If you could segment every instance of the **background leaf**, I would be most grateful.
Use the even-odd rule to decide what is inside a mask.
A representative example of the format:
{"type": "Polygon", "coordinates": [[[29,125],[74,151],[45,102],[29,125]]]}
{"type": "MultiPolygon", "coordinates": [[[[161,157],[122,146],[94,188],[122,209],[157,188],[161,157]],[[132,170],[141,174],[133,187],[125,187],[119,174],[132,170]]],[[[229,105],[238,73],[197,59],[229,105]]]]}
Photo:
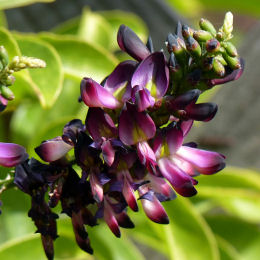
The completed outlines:
{"type": "Polygon", "coordinates": [[[38,2],[52,2],[56,0],[0,0],[0,10],[11,8],[23,6],[31,4],[38,2]]]}

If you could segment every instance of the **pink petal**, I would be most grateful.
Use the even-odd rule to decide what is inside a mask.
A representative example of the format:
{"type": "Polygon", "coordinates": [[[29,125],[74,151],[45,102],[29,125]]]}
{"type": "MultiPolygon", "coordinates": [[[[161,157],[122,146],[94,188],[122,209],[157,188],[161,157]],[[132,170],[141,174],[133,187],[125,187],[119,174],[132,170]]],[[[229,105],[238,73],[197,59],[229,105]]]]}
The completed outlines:
{"type": "Polygon", "coordinates": [[[99,203],[103,201],[103,188],[98,178],[95,174],[94,172],[92,173],[91,173],[89,178],[92,194],[94,199],[99,203]]]}
{"type": "Polygon", "coordinates": [[[81,82],[81,95],[82,99],[87,106],[92,107],[103,107],[113,109],[120,107],[121,107],[121,104],[109,91],[93,80],[89,78],[84,78],[81,82]]]}
{"type": "Polygon", "coordinates": [[[212,174],[217,172],[221,170],[225,167],[225,158],[222,154],[215,152],[203,150],[186,146],[183,146],[178,150],[177,155],[178,155],[185,160],[186,160],[192,164],[200,173],[205,174],[212,174]]]}
{"type": "Polygon", "coordinates": [[[109,139],[108,141],[104,141],[101,146],[102,151],[102,155],[104,160],[108,166],[111,166],[113,164],[115,157],[115,151],[112,145],[111,146],[111,142],[109,139]]]}

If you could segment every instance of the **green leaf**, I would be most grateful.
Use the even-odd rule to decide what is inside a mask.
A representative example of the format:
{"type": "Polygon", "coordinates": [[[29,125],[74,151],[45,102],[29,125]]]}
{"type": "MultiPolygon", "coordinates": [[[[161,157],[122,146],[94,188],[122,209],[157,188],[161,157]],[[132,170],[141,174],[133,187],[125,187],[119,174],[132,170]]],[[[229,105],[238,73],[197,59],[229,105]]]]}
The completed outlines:
{"type": "Polygon", "coordinates": [[[168,254],[170,259],[181,260],[186,260],[191,259],[195,260],[214,259],[219,259],[219,253],[216,240],[212,232],[203,218],[198,212],[192,204],[188,200],[184,198],[178,197],[175,201],[169,202],[164,203],[164,205],[170,220],[170,225],[162,226],[161,228],[162,239],[164,236],[164,240],[168,247],[168,254]]]}
{"type": "Polygon", "coordinates": [[[76,17],[69,19],[64,22],[59,24],[53,28],[52,29],[51,31],[56,34],[69,35],[77,35],[80,21],[80,17],[76,17]]]}
{"type": "Polygon", "coordinates": [[[118,10],[113,10],[111,11],[104,11],[98,12],[101,16],[105,18],[112,28],[112,32],[111,37],[112,39],[111,48],[115,50],[119,48],[117,42],[117,34],[120,24],[124,24],[129,27],[145,42],[146,42],[148,31],[147,27],[142,19],[136,15],[132,13],[118,10]]]}
{"type": "Polygon", "coordinates": [[[250,224],[237,218],[232,217],[228,216],[214,215],[216,216],[207,216],[206,220],[207,220],[213,231],[215,233],[220,237],[221,237],[230,243],[241,256],[241,259],[246,260],[251,260],[258,259],[260,254],[260,249],[259,245],[260,241],[260,230],[258,224],[250,224]]]}
{"type": "Polygon", "coordinates": [[[52,2],[56,0],[10,0],[12,1],[8,0],[0,0],[0,10],[6,9],[10,8],[19,7],[31,4],[38,2],[52,2]]]}
{"type": "Polygon", "coordinates": [[[60,55],[65,73],[79,78],[86,77],[92,77],[95,81],[100,81],[111,72],[114,68],[118,61],[114,56],[104,49],[95,45],[86,42],[78,39],[72,36],[65,36],[52,34],[48,33],[44,33],[39,36],[44,40],[50,43],[57,51],[60,55]]]}
{"type": "Polygon", "coordinates": [[[225,209],[225,211],[231,214],[239,217],[248,221],[258,223],[260,220],[260,175],[253,171],[244,169],[232,168],[227,168],[227,169],[215,175],[211,176],[200,176],[198,179],[199,183],[198,188],[198,194],[197,198],[210,199],[212,200],[215,206],[220,206],[225,209]]]}
{"type": "Polygon", "coordinates": [[[111,44],[112,28],[105,18],[104,18],[99,14],[95,12],[93,12],[89,9],[85,8],[83,11],[80,21],[78,31],[78,35],[81,39],[93,44],[94,45],[98,44],[99,45],[107,49],[109,49],[111,44]]]}
{"type": "Polygon", "coordinates": [[[5,27],[6,28],[8,26],[6,18],[4,11],[0,10],[0,27],[5,27]]]}
{"type": "Polygon", "coordinates": [[[22,53],[25,56],[30,56],[34,57],[39,58],[45,61],[47,65],[45,69],[29,69],[30,80],[34,83],[36,92],[39,96],[39,98],[43,107],[51,107],[54,103],[58,97],[60,93],[62,88],[63,74],[62,68],[61,61],[59,56],[55,50],[51,45],[40,40],[33,36],[28,36],[20,34],[16,34],[16,38],[22,53]]]}

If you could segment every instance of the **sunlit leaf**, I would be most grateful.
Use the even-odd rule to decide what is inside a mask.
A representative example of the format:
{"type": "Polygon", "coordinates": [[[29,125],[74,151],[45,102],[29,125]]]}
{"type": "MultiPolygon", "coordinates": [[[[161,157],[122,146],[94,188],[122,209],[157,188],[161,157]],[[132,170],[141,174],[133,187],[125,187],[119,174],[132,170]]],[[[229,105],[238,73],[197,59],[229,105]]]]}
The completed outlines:
{"type": "Polygon", "coordinates": [[[31,4],[38,2],[52,2],[56,0],[0,0],[0,10],[11,8],[23,6],[31,4]]]}
{"type": "Polygon", "coordinates": [[[93,12],[89,9],[84,9],[80,20],[78,32],[78,36],[82,39],[95,45],[100,45],[105,48],[108,49],[111,44],[112,34],[112,28],[105,18],[104,18],[99,14],[95,12],[93,12]]]}
{"type": "Polygon", "coordinates": [[[59,54],[61,58],[65,73],[81,78],[85,76],[86,77],[91,77],[97,81],[101,81],[108,74],[113,70],[118,61],[113,55],[104,49],[71,36],[64,36],[47,33],[39,35],[42,39],[50,43],[56,49],[59,54]]]}
{"type": "Polygon", "coordinates": [[[47,65],[46,68],[40,69],[30,69],[29,74],[32,81],[36,86],[35,87],[39,92],[39,96],[41,103],[44,107],[50,107],[53,105],[60,93],[62,88],[63,74],[61,62],[60,57],[52,46],[40,40],[33,36],[28,36],[20,34],[16,34],[16,38],[22,53],[25,56],[30,56],[34,57],[39,58],[45,61],[47,65]]]}

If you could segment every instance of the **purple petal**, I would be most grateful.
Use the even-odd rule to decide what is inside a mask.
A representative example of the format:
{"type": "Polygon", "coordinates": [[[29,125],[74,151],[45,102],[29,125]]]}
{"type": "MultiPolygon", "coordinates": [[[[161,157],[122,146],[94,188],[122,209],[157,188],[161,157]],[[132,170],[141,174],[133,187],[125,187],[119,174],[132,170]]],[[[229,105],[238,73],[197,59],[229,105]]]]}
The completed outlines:
{"type": "Polygon", "coordinates": [[[115,215],[115,216],[120,227],[127,228],[134,228],[134,224],[133,223],[127,214],[127,213],[123,211],[123,212],[120,213],[115,215]]]}
{"type": "Polygon", "coordinates": [[[178,149],[182,146],[184,137],[183,138],[183,133],[181,129],[180,129],[175,126],[174,126],[171,128],[166,130],[166,142],[165,147],[167,144],[167,150],[169,151],[169,155],[174,155],[178,149]]]}
{"type": "Polygon", "coordinates": [[[8,103],[8,100],[6,99],[1,95],[0,96],[0,112],[2,112],[6,107],[8,103]]]}
{"type": "Polygon", "coordinates": [[[91,173],[89,179],[92,193],[93,197],[98,203],[102,202],[103,198],[103,188],[100,182],[99,181],[99,180],[95,173],[91,173]]]}
{"type": "Polygon", "coordinates": [[[178,150],[177,155],[191,163],[196,169],[199,172],[203,174],[212,174],[217,172],[221,170],[225,167],[225,158],[222,154],[215,152],[198,149],[186,146],[183,146],[178,150]]]}
{"type": "Polygon", "coordinates": [[[185,109],[189,104],[194,103],[196,102],[201,92],[201,91],[197,89],[193,89],[193,90],[188,91],[181,95],[175,98],[172,96],[166,96],[165,99],[165,104],[168,110],[172,111],[185,109]]]}
{"type": "Polygon", "coordinates": [[[108,166],[111,166],[113,164],[115,156],[115,151],[112,145],[111,144],[110,140],[106,141],[104,141],[101,147],[102,151],[102,155],[104,160],[108,166]]]}
{"type": "Polygon", "coordinates": [[[25,161],[28,157],[28,155],[24,147],[17,144],[11,143],[4,143],[0,142],[0,165],[4,167],[12,167],[17,165],[25,161]]]}
{"type": "Polygon", "coordinates": [[[116,237],[120,237],[121,235],[121,234],[118,223],[115,216],[113,211],[106,198],[104,201],[104,219],[110,229],[114,234],[116,237]]]}
{"type": "Polygon", "coordinates": [[[41,159],[47,162],[52,162],[57,160],[61,158],[67,154],[67,153],[74,147],[64,142],[61,137],[56,137],[56,138],[45,141],[41,143],[41,145],[35,148],[35,152],[38,154],[41,159]]]}
{"type": "Polygon", "coordinates": [[[191,177],[176,166],[173,162],[166,158],[165,158],[158,160],[158,163],[160,170],[162,174],[170,183],[177,193],[178,193],[183,196],[192,196],[196,194],[197,192],[193,185],[193,181],[192,177],[191,177]]]}
{"type": "Polygon", "coordinates": [[[213,87],[213,86],[222,84],[239,79],[241,76],[244,70],[245,62],[241,57],[240,60],[241,68],[234,70],[229,74],[223,78],[219,78],[210,80],[208,83],[209,87],[213,87]]]}
{"type": "Polygon", "coordinates": [[[179,125],[179,126],[182,130],[183,134],[183,137],[187,136],[187,135],[192,127],[193,123],[193,120],[189,120],[185,121],[181,121],[179,125]]]}
{"type": "Polygon", "coordinates": [[[169,79],[169,70],[166,64],[165,57],[161,51],[153,53],[140,63],[133,75],[131,82],[132,87],[138,86],[141,88],[147,88],[155,99],[159,99],[163,97],[168,89],[169,79]]]}
{"type": "Polygon", "coordinates": [[[117,129],[111,117],[100,108],[89,108],[88,113],[86,119],[86,127],[88,131],[92,138],[96,141],[102,139],[102,137],[109,138],[115,137],[117,134],[117,129]]]}
{"type": "Polygon", "coordinates": [[[150,53],[148,49],[136,34],[128,27],[124,25],[121,25],[118,31],[117,37],[117,41],[119,46],[122,50],[126,52],[135,59],[139,61],[140,61],[146,58],[150,53]]]}
{"type": "Polygon", "coordinates": [[[153,107],[155,103],[155,99],[151,96],[150,92],[146,89],[139,89],[135,94],[135,103],[137,106],[138,111],[141,112],[145,110],[149,107],[153,107]]]}
{"type": "Polygon", "coordinates": [[[138,112],[135,106],[129,103],[127,103],[125,107],[123,109],[119,118],[119,136],[121,141],[126,145],[131,145],[135,144],[139,142],[145,141],[150,139],[154,136],[156,131],[156,127],[151,117],[145,112],[138,112]]]}
{"type": "Polygon", "coordinates": [[[135,196],[134,191],[134,190],[129,182],[126,177],[124,177],[123,186],[122,192],[125,199],[128,205],[132,210],[136,212],[138,211],[138,207],[135,196]]]}
{"type": "Polygon", "coordinates": [[[144,198],[146,197],[143,195],[147,193],[146,189],[141,186],[138,191],[139,191],[140,198],[142,205],[142,206],[147,217],[154,222],[162,224],[167,224],[169,223],[169,219],[165,210],[155,195],[151,193],[150,195],[152,195],[149,200],[144,198]]]}
{"type": "Polygon", "coordinates": [[[149,166],[150,164],[154,165],[154,168],[157,165],[156,160],[155,154],[154,154],[153,150],[152,150],[147,142],[141,142],[137,144],[137,151],[139,159],[143,165],[149,166]]]}
{"type": "Polygon", "coordinates": [[[109,91],[93,80],[89,78],[84,78],[81,82],[81,97],[85,104],[90,107],[103,107],[113,109],[120,107],[121,107],[121,104],[109,91]]]}
{"type": "Polygon", "coordinates": [[[200,121],[205,121],[205,122],[209,121],[214,118],[214,117],[217,112],[218,108],[217,104],[213,103],[202,103],[198,104],[192,104],[186,107],[186,110],[185,108],[187,118],[200,121]]]}
{"type": "Polygon", "coordinates": [[[77,136],[79,131],[83,131],[85,130],[85,126],[83,125],[81,120],[79,119],[74,119],[65,125],[63,129],[63,133],[62,137],[63,141],[69,144],[74,146],[76,144],[77,136]]]}
{"type": "Polygon", "coordinates": [[[137,62],[130,60],[126,60],[128,61],[121,62],[109,76],[106,80],[104,86],[105,90],[106,89],[112,94],[119,100],[123,102],[128,101],[131,97],[131,90],[132,88],[130,82],[137,65],[137,62]]]}

